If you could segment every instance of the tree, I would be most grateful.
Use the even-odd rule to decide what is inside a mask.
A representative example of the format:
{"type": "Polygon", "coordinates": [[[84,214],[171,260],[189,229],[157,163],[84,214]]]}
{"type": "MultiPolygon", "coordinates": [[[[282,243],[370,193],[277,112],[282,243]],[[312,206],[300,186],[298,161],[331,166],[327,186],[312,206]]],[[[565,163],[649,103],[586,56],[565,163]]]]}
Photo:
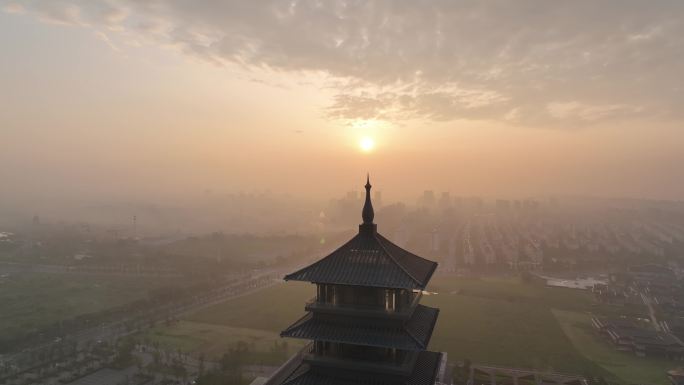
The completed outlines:
{"type": "Polygon", "coordinates": [[[471,364],[470,360],[466,358],[460,366],[457,366],[453,372],[453,376],[452,381],[455,384],[467,384],[468,380],[469,380],[471,368],[471,364]]]}
{"type": "Polygon", "coordinates": [[[160,354],[158,350],[155,350],[152,352],[153,360],[155,367],[159,367],[161,363],[161,358],[160,354]]]}
{"type": "Polygon", "coordinates": [[[118,344],[117,348],[116,355],[113,361],[114,365],[118,367],[125,367],[131,364],[133,360],[133,356],[132,354],[134,347],[134,342],[131,340],[126,340],[119,344],[118,344]]]}
{"type": "Polygon", "coordinates": [[[205,360],[204,353],[200,353],[199,357],[198,372],[201,377],[204,373],[204,362],[205,360]]]}

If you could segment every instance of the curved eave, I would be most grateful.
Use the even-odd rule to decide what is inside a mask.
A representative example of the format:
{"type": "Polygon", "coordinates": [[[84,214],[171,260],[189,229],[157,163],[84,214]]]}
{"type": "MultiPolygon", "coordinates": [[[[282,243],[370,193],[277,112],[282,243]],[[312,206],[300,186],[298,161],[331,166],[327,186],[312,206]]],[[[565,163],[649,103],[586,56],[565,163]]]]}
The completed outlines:
{"type": "Polygon", "coordinates": [[[314,280],[306,279],[300,279],[296,277],[292,277],[291,274],[282,278],[286,281],[309,282],[309,283],[320,284],[343,285],[350,286],[371,287],[389,289],[423,290],[424,290],[425,286],[422,286],[415,283],[410,285],[398,284],[381,284],[374,282],[349,281],[339,280],[330,280],[318,279],[314,280]]]}
{"type": "Polygon", "coordinates": [[[420,286],[420,289],[423,290],[425,289],[435,272],[437,267],[438,267],[438,263],[434,262],[432,267],[426,277],[422,286],[420,286]]]}
{"type": "Polygon", "coordinates": [[[380,341],[376,339],[368,338],[350,338],[347,336],[336,337],[329,334],[328,335],[314,334],[303,334],[287,330],[280,333],[280,337],[285,337],[316,341],[321,341],[337,343],[343,343],[364,346],[391,348],[414,351],[422,351],[426,349],[426,346],[419,345],[410,335],[405,335],[401,337],[388,338],[384,341],[380,341]]]}
{"type": "Polygon", "coordinates": [[[389,288],[418,289],[423,290],[427,285],[437,267],[437,263],[418,256],[393,243],[377,232],[370,233],[361,232],[327,256],[311,264],[285,276],[284,280],[290,280],[319,283],[389,288]]]}
{"type": "Polygon", "coordinates": [[[389,328],[382,325],[371,325],[360,320],[349,319],[332,322],[315,318],[312,313],[308,313],[282,332],[279,336],[293,338],[368,346],[394,348],[404,350],[422,351],[426,349],[434,330],[439,310],[421,305],[418,305],[411,318],[401,328],[389,328]]]}

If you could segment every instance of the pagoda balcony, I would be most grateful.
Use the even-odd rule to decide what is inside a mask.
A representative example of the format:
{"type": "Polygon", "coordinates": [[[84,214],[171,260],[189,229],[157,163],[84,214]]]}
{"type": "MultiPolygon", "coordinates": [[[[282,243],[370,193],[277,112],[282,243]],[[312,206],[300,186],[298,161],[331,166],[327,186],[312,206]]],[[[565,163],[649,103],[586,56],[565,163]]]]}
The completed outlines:
{"type": "Polygon", "coordinates": [[[307,301],[305,305],[305,310],[312,312],[354,316],[387,318],[400,319],[409,319],[422,297],[422,293],[418,292],[413,295],[411,302],[398,308],[387,308],[380,305],[368,305],[341,303],[334,303],[319,301],[314,297],[307,301]]]}
{"type": "Polygon", "coordinates": [[[411,374],[414,368],[419,352],[415,351],[406,352],[402,358],[397,361],[391,361],[369,360],[361,357],[355,358],[342,356],[329,353],[323,354],[317,353],[313,345],[307,346],[301,352],[303,361],[313,366],[357,371],[388,374],[389,375],[399,375],[403,376],[411,374]]]}

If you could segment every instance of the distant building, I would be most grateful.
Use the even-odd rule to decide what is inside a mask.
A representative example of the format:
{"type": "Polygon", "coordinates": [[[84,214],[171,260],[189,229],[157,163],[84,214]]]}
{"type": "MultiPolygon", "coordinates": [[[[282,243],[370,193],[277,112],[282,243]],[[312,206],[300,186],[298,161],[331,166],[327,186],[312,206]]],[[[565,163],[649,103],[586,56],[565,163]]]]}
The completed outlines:
{"type": "Polygon", "coordinates": [[[537,209],[539,205],[538,201],[531,199],[527,199],[522,202],[522,206],[524,210],[529,211],[533,211],[537,209]]]}
{"type": "Polygon", "coordinates": [[[510,210],[511,206],[511,202],[508,200],[498,199],[496,202],[496,206],[497,210],[503,211],[507,211],[510,210]]]}
{"type": "Polygon", "coordinates": [[[594,317],[591,322],[595,328],[612,343],[614,347],[618,350],[631,352],[640,357],[658,357],[679,360],[684,359],[684,345],[670,334],[656,331],[650,328],[643,327],[633,320],[628,318],[614,318],[594,317]]]}
{"type": "Polygon", "coordinates": [[[360,198],[359,197],[358,191],[348,191],[346,195],[346,199],[352,201],[356,201],[360,198]]]}
{"type": "Polygon", "coordinates": [[[473,196],[475,197],[470,197],[465,199],[465,208],[475,211],[479,212],[483,209],[484,205],[483,199],[481,197],[473,196]]]}
{"type": "MultiPolygon", "coordinates": [[[[467,383],[471,385],[484,385],[541,384],[568,385],[586,385],[589,383],[586,378],[579,375],[566,374],[562,373],[548,372],[518,368],[483,365],[472,365],[465,369],[470,373],[466,373],[467,383]]],[[[456,368],[456,370],[464,370],[461,368],[456,368]]]]}
{"type": "Polygon", "coordinates": [[[427,190],[423,192],[423,195],[420,202],[422,206],[432,207],[435,206],[436,202],[436,198],[433,190],[427,190]]]}
{"type": "Polygon", "coordinates": [[[435,253],[439,252],[440,248],[440,236],[439,232],[436,228],[431,231],[430,252],[435,253]]]}
{"type": "Polygon", "coordinates": [[[668,378],[670,381],[672,385],[684,385],[684,369],[682,368],[676,368],[678,369],[674,369],[667,371],[668,378]]]}
{"type": "Polygon", "coordinates": [[[448,208],[452,206],[451,197],[449,192],[442,192],[440,199],[438,204],[440,208],[445,209],[443,208],[448,208]]]}
{"type": "Polygon", "coordinates": [[[383,207],[382,194],[382,192],[380,191],[376,191],[374,194],[374,200],[376,204],[376,207],[383,207]]]}
{"type": "Polygon", "coordinates": [[[665,266],[654,264],[644,264],[646,265],[629,266],[628,272],[635,280],[642,281],[670,281],[675,279],[675,273],[669,268],[665,266]]]}

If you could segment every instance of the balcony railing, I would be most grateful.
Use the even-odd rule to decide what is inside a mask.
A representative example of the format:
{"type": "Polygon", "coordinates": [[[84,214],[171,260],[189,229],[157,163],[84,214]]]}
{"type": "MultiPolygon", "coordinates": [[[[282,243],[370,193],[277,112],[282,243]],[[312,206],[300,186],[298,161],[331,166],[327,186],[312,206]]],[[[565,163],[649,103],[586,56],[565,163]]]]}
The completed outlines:
{"type": "Polygon", "coordinates": [[[342,303],[333,304],[333,303],[317,301],[316,297],[312,298],[306,302],[305,310],[310,311],[349,315],[377,317],[406,318],[410,317],[417,304],[418,304],[423,293],[416,293],[411,302],[398,308],[387,309],[379,305],[344,304],[342,303]]]}

